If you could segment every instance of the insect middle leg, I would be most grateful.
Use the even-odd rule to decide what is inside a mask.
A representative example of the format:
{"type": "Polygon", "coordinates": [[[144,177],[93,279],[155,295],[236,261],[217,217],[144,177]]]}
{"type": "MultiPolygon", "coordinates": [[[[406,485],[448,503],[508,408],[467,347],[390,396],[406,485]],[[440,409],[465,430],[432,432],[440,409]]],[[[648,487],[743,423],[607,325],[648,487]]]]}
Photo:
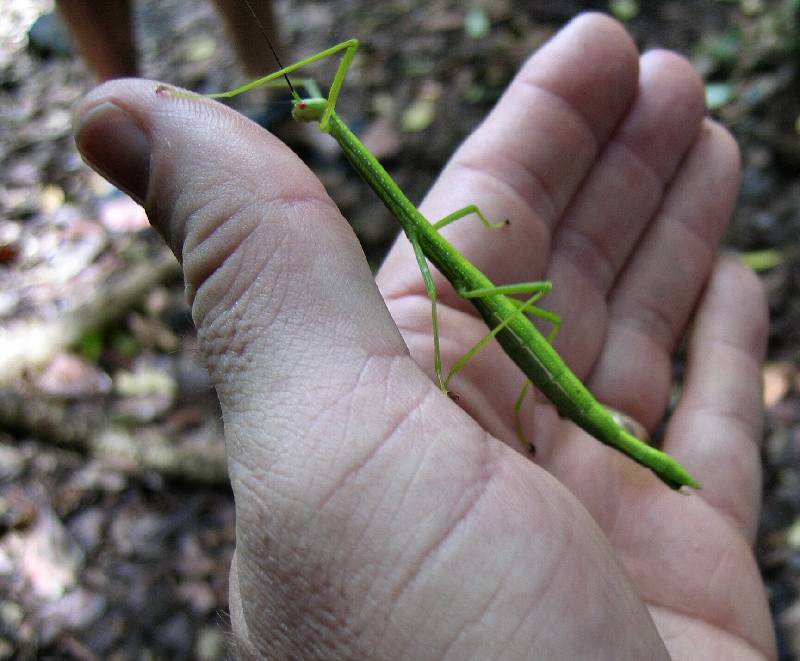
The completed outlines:
{"type": "Polygon", "coordinates": [[[486,227],[493,229],[498,229],[510,224],[510,220],[506,219],[493,224],[474,203],[446,216],[433,224],[433,227],[438,230],[457,220],[474,213],[486,227]]]}
{"type": "Polygon", "coordinates": [[[462,356],[453,364],[444,382],[445,388],[455,374],[463,368],[469,360],[493,338],[518,316],[532,314],[551,321],[557,327],[560,323],[558,316],[533,304],[540,299],[552,289],[552,283],[548,281],[533,281],[529,282],[481,288],[458,292],[460,296],[467,299],[480,298],[492,296],[518,294],[533,294],[527,301],[518,301],[511,299],[517,305],[517,310],[504,319],[494,328],[477,342],[462,356]]]}
{"type": "Polygon", "coordinates": [[[447,394],[449,383],[455,374],[462,369],[471,358],[514,319],[519,315],[530,314],[544,318],[554,323],[555,327],[561,322],[556,315],[533,305],[537,301],[552,289],[552,284],[547,281],[537,281],[470,290],[458,293],[465,298],[479,298],[489,296],[528,293],[534,294],[526,301],[517,301],[517,309],[481,339],[453,364],[446,378],[443,374],[440,345],[437,307],[438,295],[435,283],[422,248],[416,239],[411,238],[410,241],[423,278],[424,285],[431,304],[432,328],[434,347],[434,369],[438,385],[443,392],[447,394]]]}
{"type": "MultiPolygon", "coordinates": [[[[552,328],[546,338],[551,345],[560,328],[562,319],[554,313],[533,304],[552,289],[552,284],[548,281],[534,281],[474,290],[460,294],[466,298],[476,298],[500,294],[509,294],[534,293],[527,301],[509,299],[517,306],[517,310],[480,340],[454,364],[445,382],[447,386],[451,378],[492,338],[506,326],[517,315],[524,314],[544,319],[552,324],[552,328]]],[[[531,453],[535,453],[535,446],[526,437],[522,428],[520,412],[524,399],[532,384],[530,380],[526,379],[519,394],[514,403],[514,421],[515,433],[522,446],[531,453]]]]}

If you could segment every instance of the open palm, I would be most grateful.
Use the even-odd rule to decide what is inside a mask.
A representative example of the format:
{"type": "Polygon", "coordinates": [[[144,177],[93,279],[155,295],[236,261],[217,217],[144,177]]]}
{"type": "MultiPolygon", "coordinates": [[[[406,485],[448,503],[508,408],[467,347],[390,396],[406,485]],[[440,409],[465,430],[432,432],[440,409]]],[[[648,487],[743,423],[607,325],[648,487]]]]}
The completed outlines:
{"type": "MultiPolygon", "coordinates": [[[[156,85],[142,80],[108,83],[91,94],[76,112],[77,142],[87,160],[145,204],[150,218],[182,260],[200,340],[223,407],[231,478],[237,504],[237,548],[231,575],[232,623],[243,656],[316,659],[639,659],[771,657],[775,649],[764,592],[751,552],[759,495],[759,372],[766,322],[762,295],[753,276],[733,261],[714,262],[714,251],[734,203],[739,171],[735,145],[721,128],[703,119],[702,87],[685,62],[665,52],[639,56],[623,30],[607,18],[587,15],[573,22],[527,63],[489,119],[459,150],[422,208],[432,220],[475,202],[491,217],[511,219],[511,227],[490,231],[465,218],[445,233],[498,284],[547,277],[556,285],[549,304],[565,321],[556,346],[600,399],[654,429],[669,396],[671,354],[693,317],[685,393],[663,442],[705,486],[691,496],[670,491],[650,473],[594,441],[530,397],[521,415],[536,450],[535,462],[517,450],[511,408],[523,378],[496,346],[483,350],[454,381],[458,405],[441,394],[426,373],[431,365],[430,312],[410,250],[401,239],[378,277],[389,315],[352,234],[312,174],[276,139],[215,103],[155,93],[156,85]]],[[[443,352],[449,363],[486,330],[466,305],[440,281],[443,352]]]]}
{"type": "MultiPolygon", "coordinates": [[[[735,144],[725,130],[704,118],[703,84],[686,61],[668,52],[650,52],[640,59],[631,41],[612,22],[593,16],[574,23],[527,63],[487,121],[456,154],[422,207],[431,219],[478,198],[489,217],[514,219],[509,227],[493,232],[476,223],[447,230],[451,239],[498,283],[550,278],[556,285],[549,307],[561,314],[565,329],[555,344],[597,397],[654,430],[664,414],[670,394],[672,355],[702,299],[691,338],[689,374],[683,399],[665,433],[664,448],[685,460],[705,484],[704,492],[687,499],[657,488],[642,492],[642,471],[558,417],[552,407],[528,401],[526,436],[536,441],[536,460],[576,494],[603,529],[640,591],[662,633],[681,632],[670,645],[672,653],[724,658],[697,644],[717,645],[723,632],[739,636],[755,648],[766,649],[766,613],[749,546],[754,537],[760,494],[758,443],[760,428],[759,364],[765,339],[766,319],[763,296],[753,275],[733,261],[713,262],[717,244],[728,223],[739,185],[739,161],[735,144]],[[744,321],[738,312],[746,306],[751,311],[744,321]]],[[[461,404],[495,437],[517,444],[511,405],[523,377],[495,344],[454,382],[461,404]]],[[[432,365],[427,306],[412,254],[401,241],[385,265],[378,281],[420,365],[432,365]]],[[[482,321],[440,281],[447,310],[439,310],[450,363],[484,333],[482,321]]]]}

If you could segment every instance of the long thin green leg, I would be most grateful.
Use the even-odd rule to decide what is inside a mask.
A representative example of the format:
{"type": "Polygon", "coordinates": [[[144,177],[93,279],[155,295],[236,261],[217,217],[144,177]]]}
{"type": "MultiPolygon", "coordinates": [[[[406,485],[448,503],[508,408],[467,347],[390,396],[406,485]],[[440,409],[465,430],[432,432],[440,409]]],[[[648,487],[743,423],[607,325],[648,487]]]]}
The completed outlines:
{"type": "MultiPolygon", "coordinates": [[[[526,315],[534,316],[549,322],[552,326],[550,333],[546,336],[547,341],[552,344],[561,327],[561,320],[560,316],[548,310],[535,306],[531,306],[526,311],[526,315]]],[[[524,304],[524,302],[511,299],[520,306],[524,304]]]]}
{"type": "Polygon", "coordinates": [[[474,213],[486,227],[493,229],[497,229],[510,224],[510,220],[506,219],[493,224],[480,210],[477,205],[471,204],[441,219],[435,223],[433,223],[433,227],[438,230],[455,221],[466,216],[474,213]]]}
{"type": "MultiPolygon", "coordinates": [[[[531,281],[527,282],[481,288],[477,288],[463,291],[458,291],[459,296],[466,299],[479,298],[496,295],[533,294],[540,294],[540,298],[553,289],[551,281],[531,281]]],[[[529,301],[516,301],[512,299],[510,300],[521,305],[527,305],[529,301]]]]}
{"type": "MultiPolygon", "coordinates": [[[[234,89],[223,92],[204,94],[203,96],[207,98],[218,99],[225,99],[232,98],[241,94],[252,90],[255,82],[260,83],[254,87],[287,87],[287,82],[283,77],[277,78],[273,78],[273,74],[269,74],[268,80],[260,79],[234,89]]],[[[309,98],[321,98],[322,96],[319,86],[315,79],[309,78],[292,78],[293,86],[297,89],[304,89],[309,98]]]]}
{"type": "Polygon", "coordinates": [[[470,359],[513,320],[517,316],[526,314],[534,308],[534,303],[540,299],[553,288],[549,281],[533,281],[525,283],[521,283],[457,292],[464,298],[479,298],[496,295],[502,295],[526,293],[534,293],[529,299],[518,306],[517,310],[505,319],[481,339],[453,364],[444,383],[445,389],[458,371],[462,369],[470,359]]]}
{"type": "Polygon", "coordinates": [[[228,91],[209,95],[210,98],[230,98],[257,88],[286,75],[307,65],[341,51],[345,51],[331,86],[328,98],[328,107],[320,123],[324,131],[327,127],[328,121],[333,110],[341,88],[343,80],[349,67],[359,43],[355,38],[335,45],[321,52],[292,64],[265,76],[228,91]]]}
{"type": "Polygon", "coordinates": [[[436,287],[425,256],[420,244],[413,238],[409,236],[419,268],[421,272],[426,291],[431,303],[432,328],[434,345],[434,368],[438,384],[441,390],[447,394],[447,383],[443,378],[438,326],[437,301],[438,297],[436,287]]]}
{"type": "MultiPolygon", "coordinates": [[[[344,54],[340,62],[330,88],[325,109],[319,122],[321,131],[328,132],[330,118],[334,110],[347,71],[352,61],[359,44],[358,39],[350,39],[309,57],[292,64],[265,76],[228,91],[214,94],[206,95],[211,98],[230,98],[268,84],[273,81],[310,64],[344,50],[344,54]]],[[[321,98],[319,89],[314,82],[308,79],[304,79],[305,86],[314,95],[321,98]]],[[[295,101],[301,101],[300,97],[295,93],[295,101]]]]}
{"type": "MultiPolygon", "coordinates": [[[[518,314],[532,315],[544,319],[554,326],[546,338],[551,345],[561,326],[561,318],[553,312],[537,307],[533,304],[553,288],[549,281],[534,281],[536,282],[519,283],[488,288],[482,288],[460,293],[463,298],[477,298],[499,294],[517,294],[534,292],[530,299],[524,302],[511,299],[517,306],[517,311],[511,315],[477,343],[453,365],[444,384],[448,386],[451,379],[480,349],[512,320],[518,314]]],[[[520,414],[523,401],[533,383],[527,378],[514,405],[514,421],[515,433],[522,446],[532,453],[535,453],[535,446],[526,439],[522,426],[520,414]]]]}
{"type": "MultiPolygon", "coordinates": [[[[514,404],[514,424],[516,436],[524,448],[533,455],[536,451],[535,445],[527,439],[522,427],[521,414],[522,405],[526,396],[530,389],[532,382],[530,379],[526,379],[514,404]]],[[[547,310],[545,310],[534,306],[527,312],[545,319],[551,323],[553,327],[545,339],[552,345],[556,336],[561,328],[561,317],[547,310]]]]}
{"type": "Polygon", "coordinates": [[[531,380],[526,378],[518,396],[514,404],[514,427],[517,438],[521,444],[531,455],[535,455],[536,449],[535,444],[527,439],[522,427],[521,414],[521,410],[522,404],[532,384],[531,380]]]}
{"type": "MultiPolygon", "coordinates": [[[[438,295],[434,281],[421,246],[415,239],[409,237],[418,265],[420,269],[427,294],[431,302],[431,311],[434,348],[434,369],[439,387],[446,394],[449,382],[455,372],[451,371],[446,380],[443,375],[439,335],[437,305],[438,295]]],[[[453,222],[470,214],[475,213],[486,226],[492,228],[499,228],[505,225],[509,221],[503,221],[499,223],[491,223],[480,210],[474,204],[450,214],[433,225],[437,230],[453,222]]],[[[476,297],[486,296],[492,293],[519,293],[523,291],[512,285],[513,290],[500,288],[502,291],[480,290],[473,296],[470,291],[468,297],[476,297]]],[[[542,289],[550,290],[549,283],[543,284],[542,289]]],[[[540,296],[544,295],[545,291],[540,291],[540,296]]],[[[491,339],[493,335],[485,340],[491,339]]]]}

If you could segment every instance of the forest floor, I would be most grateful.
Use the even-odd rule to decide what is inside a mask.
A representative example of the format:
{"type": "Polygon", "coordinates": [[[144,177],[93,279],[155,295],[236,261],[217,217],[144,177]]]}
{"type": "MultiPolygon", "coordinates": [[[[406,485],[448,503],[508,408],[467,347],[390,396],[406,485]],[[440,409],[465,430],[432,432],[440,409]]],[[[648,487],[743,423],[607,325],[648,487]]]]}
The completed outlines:
{"type": "MultiPolygon", "coordinates": [[[[153,659],[215,659],[225,656],[228,569],[234,542],[233,500],[226,479],[218,406],[200,357],[176,262],[148,225],[143,211],[82,164],[71,137],[71,107],[94,83],[58,28],[49,0],[0,0],[0,559],[0,658],[153,659]]],[[[772,315],[769,360],[765,368],[764,503],[757,554],[766,581],[784,659],[800,658],[800,307],[797,239],[800,220],[800,75],[800,20],[797,0],[618,2],[487,0],[468,4],[444,0],[282,2],[276,5],[287,48],[297,59],[355,35],[364,45],[340,104],[342,116],[368,141],[412,200],[420,200],[453,150],[487,113],[525,57],[580,10],[629,12],[628,27],[641,48],[669,47],[689,57],[704,77],[713,114],[735,133],[743,153],[743,182],[739,205],[725,243],[731,249],[751,255],[767,289],[772,315]]],[[[210,3],[144,0],[134,5],[143,76],[203,91],[225,89],[243,78],[210,3]]],[[[396,233],[393,221],[334,150],[321,141],[304,154],[358,234],[371,265],[377,266],[396,233]]],[[[333,73],[323,62],[319,80],[333,73]]]]}

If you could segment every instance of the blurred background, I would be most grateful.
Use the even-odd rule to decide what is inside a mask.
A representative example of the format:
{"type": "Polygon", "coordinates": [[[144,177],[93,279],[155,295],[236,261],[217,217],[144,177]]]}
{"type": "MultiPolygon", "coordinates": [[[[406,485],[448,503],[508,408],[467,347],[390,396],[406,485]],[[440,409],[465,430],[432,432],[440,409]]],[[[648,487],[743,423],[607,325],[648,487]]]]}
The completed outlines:
{"type": "MultiPolygon", "coordinates": [[[[226,481],[219,413],[207,374],[201,366],[176,260],[149,228],[143,210],[81,163],[71,136],[71,106],[97,82],[49,0],[0,0],[0,658],[153,659],[221,659],[226,653],[227,578],[234,537],[233,502],[226,481]]],[[[456,145],[483,118],[524,59],[573,15],[587,8],[611,13],[624,22],[641,48],[669,47],[690,58],[705,79],[709,111],[734,132],[743,152],[743,178],[740,202],[725,244],[759,271],[768,293],[772,316],[769,361],[765,368],[764,508],[757,552],[769,592],[784,660],[800,655],[800,372],[800,318],[798,228],[800,221],[800,0],[609,1],[393,0],[382,2],[280,0],[273,4],[281,52],[286,64],[355,35],[363,42],[339,104],[340,113],[384,163],[413,201],[419,201],[456,145]]],[[[205,92],[226,89],[249,79],[210,0],[134,0],[132,18],[140,75],[205,92]]],[[[242,110],[286,139],[312,166],[357,232],[370,263],[376,268],[396,232],[395,223],[327,139],[312,131],[299,133],[285,124],[285,98],[238,100],[242,110]]],[[[335,63],[323,61],[313,75],[329,82],[335,63]]],[[[679,395],[682,366],[676,365],[675,398],[679,395]]],[[[277,68],[273,60],[264,60],[261,74],[277,68]]]]}

